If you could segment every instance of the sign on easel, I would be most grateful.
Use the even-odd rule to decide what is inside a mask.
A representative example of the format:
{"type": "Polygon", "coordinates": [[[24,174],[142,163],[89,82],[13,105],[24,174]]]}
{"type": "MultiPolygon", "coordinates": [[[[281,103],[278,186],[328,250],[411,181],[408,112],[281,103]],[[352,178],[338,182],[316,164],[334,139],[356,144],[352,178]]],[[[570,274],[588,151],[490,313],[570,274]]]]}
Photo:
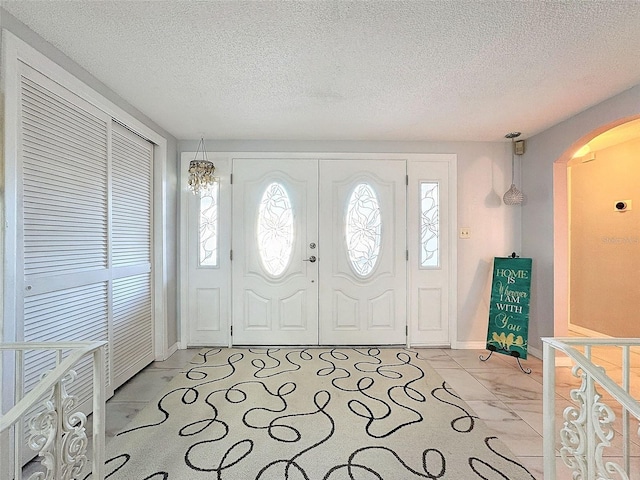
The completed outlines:
{"type": "Polygon", "coordinates": [[[532,258],[505,257],[494,257],[493,275],[489,313],[489,321],[486,348],[491,351],[523,359],[527,358],[530,293],[532,258]]]}

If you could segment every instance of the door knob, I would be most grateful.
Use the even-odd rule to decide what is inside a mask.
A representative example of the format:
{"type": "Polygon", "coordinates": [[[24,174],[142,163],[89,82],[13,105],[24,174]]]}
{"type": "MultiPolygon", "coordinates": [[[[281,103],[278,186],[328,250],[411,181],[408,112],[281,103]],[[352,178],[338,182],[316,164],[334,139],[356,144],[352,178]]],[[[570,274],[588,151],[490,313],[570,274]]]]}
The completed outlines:
{"type": "Polygon", "coordinates": [[[303,261],[308,261],[312,263],[315,263],[317,259],[315,255],[314,257],[313,255],[311,256],[307,259],[303,259],[303,261]]]}

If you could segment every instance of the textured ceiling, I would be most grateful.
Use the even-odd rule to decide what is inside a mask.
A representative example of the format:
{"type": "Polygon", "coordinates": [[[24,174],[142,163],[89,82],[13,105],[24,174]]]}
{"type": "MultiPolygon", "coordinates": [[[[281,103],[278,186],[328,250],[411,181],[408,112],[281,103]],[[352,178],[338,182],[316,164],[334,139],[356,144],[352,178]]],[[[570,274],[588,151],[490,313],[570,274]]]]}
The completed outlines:
{"type": "Polygon", "coordinates": [[[519,129],[526,138],[640,82],[640,1],[507,1],[503,0],[347,1],[0,1],[4,8],[177,138],[190,140],[203,134],[209,139],[480,141],[504,140],[504,133],[519,129]]]}

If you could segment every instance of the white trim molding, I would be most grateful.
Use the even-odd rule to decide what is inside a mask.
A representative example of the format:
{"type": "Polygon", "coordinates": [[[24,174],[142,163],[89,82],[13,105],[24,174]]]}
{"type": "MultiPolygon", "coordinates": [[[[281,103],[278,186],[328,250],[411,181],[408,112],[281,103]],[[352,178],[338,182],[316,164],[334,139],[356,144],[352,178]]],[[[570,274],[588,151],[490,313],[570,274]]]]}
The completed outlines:
{"type": "MultiPolygon", "coordinates": [[[[439,161],[448,163],[449,208],[446,213],[449,218],[449,260],[450,264],[449,281],[449,294],[447,315],[449,323],[449,341],[445,344],[428,345],[428,347],[445,348],[484,348],[485,344],[480,342],[468,345],[458,343],[458,330],[457,307],[458,303],[457,272],[458,268],[457,245],[457,154],[413,153],[388,153],[300,152],[247,152],[219,151],[217,152],[207,152],[208,158],[220,158],[229,160],[258,158],[263,159],[284,159],[288,158],[307,159],[332,159],[345,160],[349,159],[384,160],[410,160],[439,161]]],[[[179,206],[179,223],[180,228],[179,249],[179,320],[180,330],[179,341],[181,349],[189,347],[188,333],[189,325],[187,288],[189,271],[186,260],[188,248],[188,206],[184,199],[187,194],[184,169],[182,165],[178,177],[180,184],[177,189],[180,199],[179,206]]],[[[183,163],[187,158],[196,156],[194,151],[179,151],[183,163]]],[[[417,348],[421,345],[411,344],[417,348]]]]}

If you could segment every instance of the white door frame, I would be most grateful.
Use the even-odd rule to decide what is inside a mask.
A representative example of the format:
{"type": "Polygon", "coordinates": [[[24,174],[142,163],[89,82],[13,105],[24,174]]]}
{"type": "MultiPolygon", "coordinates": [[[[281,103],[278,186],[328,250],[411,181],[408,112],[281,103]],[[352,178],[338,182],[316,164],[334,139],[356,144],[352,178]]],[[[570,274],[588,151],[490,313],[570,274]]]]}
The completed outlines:
{"type": "MultiPolygon", "coordinates": [[[[381,160],[390,159],[412,161],[444,162],[448,164],[449,186],[448,211],[444,212],[448,217],[449,234],[448,255],[451,268],[448,287],[450,293],[449,298],[447,316],[449,320],[449,336],[451,348],[457,348],[457,219],[457,156],[453,154],[430,154],[426,153],[412,154],[386,153],[341,153],[281,152],[217,152],[210,154],[222,158],[226,158],[230,163],[234,159],[242,158],[261,159],[284,159],[288,158],[331,159],[346,160],[350,159],[381,160]]],[[[182,286],[187,276],[185,262],[181,259],[180,266],[180,304],[181,348],[187,348],[187,339],[186,335],[188,318],[186,312],[187,293],[182,286]]],[[[185,202],[180,203],[180,258],[184,259],[186,254],[187,238],[186,224],[187,212],[185,202]]],[[[181,184],[180,190],[186,189],[185,185],[181,184]]]]}

